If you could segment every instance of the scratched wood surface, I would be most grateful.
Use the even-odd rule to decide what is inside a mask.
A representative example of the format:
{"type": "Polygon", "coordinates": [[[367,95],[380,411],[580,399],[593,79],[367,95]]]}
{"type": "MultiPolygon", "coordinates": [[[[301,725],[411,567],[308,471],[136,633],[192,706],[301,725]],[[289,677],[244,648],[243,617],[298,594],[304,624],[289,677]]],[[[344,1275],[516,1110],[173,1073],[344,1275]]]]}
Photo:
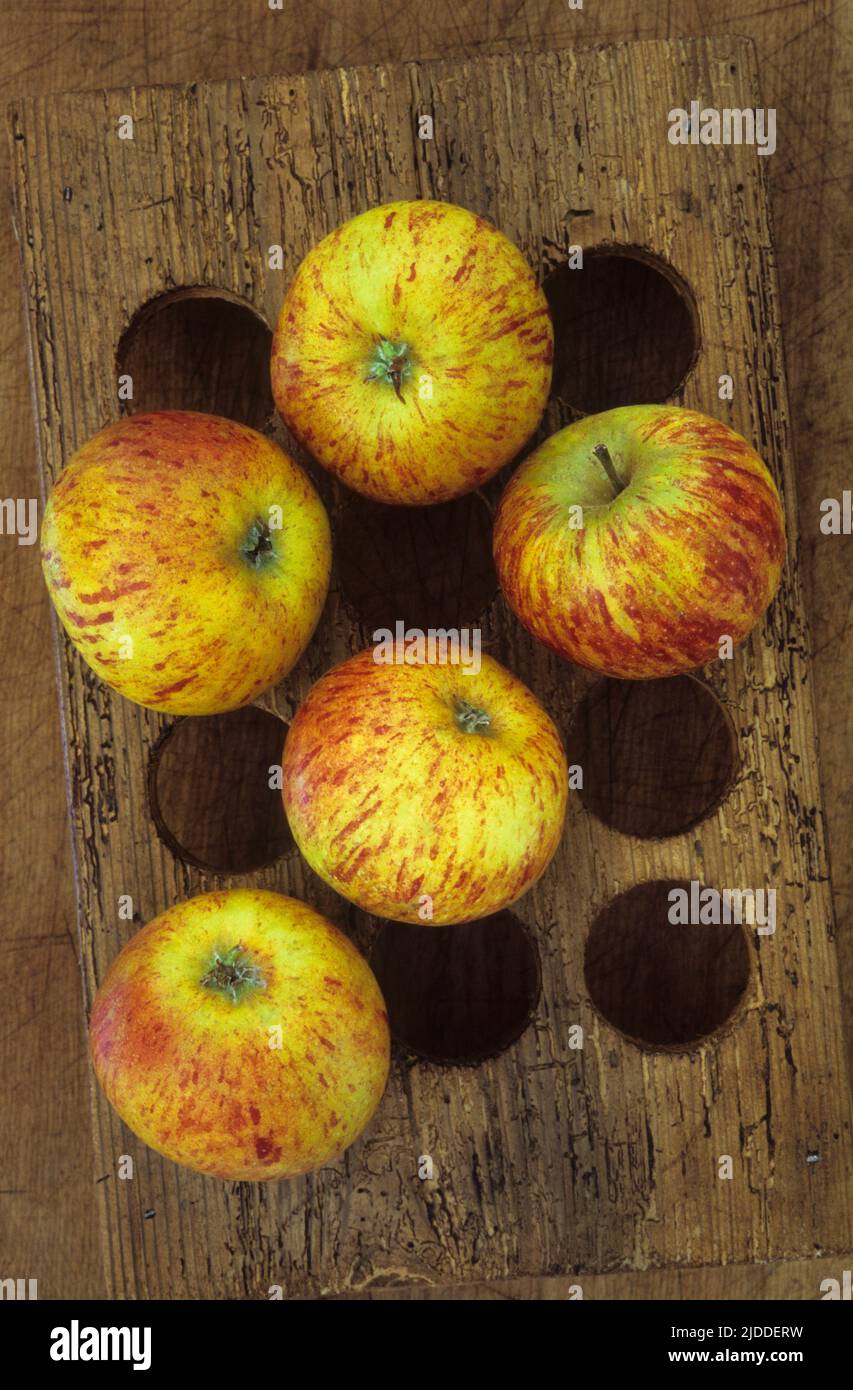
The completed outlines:
{"type": "MultiPolygon", "coordinates": [[[[204,0],[187,7],[161,0],[131,7],[123,0],[76,6],[53,0],[21,8],[17,0],[0,0],[0,14],[9,21],[0,60],[3,105],[10,95],[91,87],[223,78],[237,73],[274,74],[358,62],[469,56],[483,52],[696,34],[749,33],[756,42],[763,103],[777,109],[781,140],[766,172],[774,225],[795,457],[809,462],[796,470],[801,523],[800,570],[808,598],[810,649],[846,1018],[848,1061],[851,1055],[853,846],[847,761],[853,705],[838,698],[850,680],[849,569],[844,538],[825,538],[818,530],[820,500],[847,487],[853,354],[836,332],[850,301],[848,206],[853,8],[839,0],[774,0],[746,11],[741,1],[613,0],[576,11],[550,0],[438,0],[426,7],[418,0],[335,0],[334,10],[311,0],[290,0],[285,11],[204,0]]],[[[38,1276],[40,1296],[93,1296],[104,1288],[96,1218],[96,1181],[87,1108],[89,1072],[79,994],[73,885],[57,716],[50,611],[34,548],[7,543],[0,625],[5,670],[0,725],[10,756],[0,814],[0,837],[8,850],[0,895],[5,925],[0,947],[0,980],[6,1004],[2,1059],[9,1102],[0,1112],[4,1183],[0,1190],[4,1268],[38,1276]]],[[[21,298],[14,292],[0,301],[0,394],[4,409],[4,495],[32,497],[38,490],[21,298]]],[[[697,1270],[678,1286],[678,1297],[729,1297],[748,1287],[758,1297],[801,1296],[800,1265],[742,1266],[738,1282],[730,1268],[697,1270]]],[[[615,1297],[650,1297],[674,1286],[666,1271],[595,1277],[615,1297]]],[[[10,216],[0,219],[0,263],[9,286],[17,279],[18,254],[10,216]]],[[[7,207],[12,202],[9,148],[0,140],[0,178],[7,207]]]]}
{"type": "MultiPolygon", "coordinates": [[[[849,1245],[849,1094],[846,1086],[800,594],[792,566],[782,597],[737,661],[708,674],[738,727],[741,762],[736,785],[717,815],[685,836],[649,844],[610,832],[574,801],[561,851],[543,883],[517,907],[539,949],[544,988],[534,1023],[511,1050],[477,1068],[446,1070],[401,1055],[371,1133],[338,1164],[302,1182],[257,1188],[214,1184],[173,1169],[136,1144],[96,1096],[96,1151],[105,1173],[125,1151],[137,1154],[137,1181],[102,1183],[110,1286],[117,1295],[179,1296],[259,1294],[273,1282],[299,1292],[375,1287],[401,1279],[445,1283],[574,1268],[601,1270],[775,1259],[849,1245]],[[778,885],[781,917],[775,937],[751,940],[752,970],[746,998],[725,1033],[688,1054],[656,1055],[627,1042],[592,1011],[583,986],[583,939],[598,908],[641,879],[697,877],[718,885],[778,885]],[[719,1154],[735,1156],[735,1181],[716,1181],[719,1154]],[[432,1154],[437,1178],[418,1180],[417,1156],[432,1154]],[[584,1024],[585,1049],[568,1049],[569,1027],[584,1024]]],[[[639,128],[632,111],[667,113],[686,89],[711,106],[758,104],[750,46],[734,39],[334,73],[18,102],[11,123],[44,477],[54,477],[73,448],[115,412],[115,343],[140,305],[171,286],[205,284],[247,298],[271,323],[289,275],[311,243],[346,215],[391,196],[443,196],[494,217],[545,273],[579,235],[566,210],[582,213],[583,244],[619,240],[664,256],[694,290],[703,350],[678,400],[707,407],[723,369],[748,383],[729,416],[766,456],[785,494],[792,544],[797,540],[774,271],[760,164],[754,150],[672,150],[651,120],[639,128]],[[415,110],[452,124],[454,141],[419,144],[412,135],[415,110]],[[128,110],[136,119],[136,140],[117,145],[114,124],[128,110]],[[265,247],[285,244],[284,275],[265,270],[265,247]],[[531,136],[539,155],[535,186],[529,185],[531,136]],[[55,164],[76,196],[63,203],[55,164]]],[[[62,686],[81,896],[84,968],[89,995],[131,927],[115,920],[118,894],[133,892],[139,921],[216,880],[178,861],[155,836],[145,801],[146,757],[164,722],[113,697],[62,647],[62,686]]],[[[584,684],[526,639],[496,601],[483,623],[494,650],[530,682],[566,729],[584,684]]],[[[333,592],[322,629],[298,671],[271,703],[286,720],[315,676],[365,637],[333,592]]],[[[345,911],[292,854],[251,878],[312,899],[369,945],[374,926],[345,911]]],[[[554,404],[546,428],[566,417],[554,404]]],[[[343,502],[329,493],[336,523],[343,502]]]]}

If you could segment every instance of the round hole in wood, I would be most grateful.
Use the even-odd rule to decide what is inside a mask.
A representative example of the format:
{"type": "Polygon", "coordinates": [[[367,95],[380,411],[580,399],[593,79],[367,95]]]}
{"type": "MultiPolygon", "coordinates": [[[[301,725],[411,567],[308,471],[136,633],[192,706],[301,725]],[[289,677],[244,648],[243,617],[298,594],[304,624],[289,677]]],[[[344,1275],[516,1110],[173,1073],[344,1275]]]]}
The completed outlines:
{"type": "Polygon", "coordinates": [[[585,695],[577,708],[570,737],[572,761],[582,769],[583,787],[577,791],[585,807],[614,830],[643,838],[661,838],[685,832],[710,814],[724,799],[736,776],[738,763],[737,736],[731,717],[711,690],[691,675],[645,681],[599,680],[585,695]]]}
{"type": "Polygon", "coordinates": [[[605,1019],[633,1041],[658,1049],[684,1050],[719,1031],[731,1017],[745,995],[750,975],[750,950],[744,928],[736,923],[675,925],[669,919],[672,889],[692,891],[689,882],[656,881],[639,884],[612,900],[594,920],[586,943],[584,969],[590,999],[605,1019]]]}
{"type": "Polygon", "coordinates": [[[343,596],[369,633],[386,627],[394,632],[396,621],[421,630],[468,626],[482,614],[498,591],[492,555],[490,508],[482,495],[473,492],[461,498],[427,507],[402,507],[377,503],[353,493],[344,498],[334,520],[335,552],[343,596]]]}
{"type": "Polygon", "coordinates": [[[384,922],[373,944],[369,960],[384,994],[393,1038],[410,1051],[435,1062],[473,1065],[501,1053],[524,1032],[536,1008],[541,986],[538,953],[525,927],[512,913],[505,911],[465,925],[437,926],[384,922]]]}
{"type": "Polygon", "coordinates": [[[177,857],[200,868],[225,873],[242,873],[271,864],[294,845],[284,812],[281,789],[270,785],[272,767],[280,766],[287,726],[277,717],[253,706],[225,714],[179,719],[169,726],[152,750],[148,782],[150,808],[161,839],[177,857]]]}
{"type": "Polygon", "coordinates": [[[664,402],[679,391],[696,360],[699,349],[699,318],[691,288],[667,263],[643,249],[631,247],[599,247],[584,251],[582,268],[572,269],[567,261],[550,272],[543,283],[554,323],[555,348],[552,396],[579,413],[594,413],[622,405],[664,402]]]}
{"type": "Polygon", "coordinates": [[[194,410],[224,416],[261,430],[274,415],[269,369],[272,335],[269,326],[253,307],[232,293],[202,286],[171,290],[146,303],[135,315],[120,340],[117,351],[118,377],[131,376],[132,399],[121,402],[129,413],[174,409],[194,410]]]}

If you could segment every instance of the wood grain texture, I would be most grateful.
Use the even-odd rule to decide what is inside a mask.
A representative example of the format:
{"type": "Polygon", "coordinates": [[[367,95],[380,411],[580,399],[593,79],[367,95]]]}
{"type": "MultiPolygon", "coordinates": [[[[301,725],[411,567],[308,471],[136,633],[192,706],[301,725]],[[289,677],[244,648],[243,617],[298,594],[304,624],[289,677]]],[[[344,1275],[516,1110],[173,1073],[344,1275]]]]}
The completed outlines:
{"type": "Polygon", "coordinates": [[[586,770],[585,783],[578,791],[584,805],[611,828],[643,838],[659,838],[687,829],[705,819],[727,793],[737,773],[739,761],[737,734],[729,714],[704,683],[688,675],[654,682],[603,680],[593,685],[575,710],[570,736],[574,759],[586,770]]]}
{"type": "MultiPolygon", "coordinates": [[[[2,97],[75,88],[285,72],[358,61],[455,56],[530,46],[729,32],[750,34],[756,41],[763,102],[776,108],[784,137],[766,172],[773,214],[802,530],[800,570],[810,598],[811,668],[817,712],[850,1057],[853,1009],[853,847],[847,762],[853,709],[839,697],[850,681],[849,588],[844,541],[818,533],[818,501],[847,487],[853,354],[837,331],[849,302],[847,210],[851,138],[850,88],[853,10],[841,0],[776,0],[745,10],[741,1],[610,0],[573,13],[549,0],[437,0],[427,8],[415,0],[335,0],[334,7],[296,0],[270,23],[253,5],[201,0],[189,7],[158,0],[135,6],[119,0],[72,6],[53,0],[22,8],[15,0],[0,0],[6,38],[0,58],[2,97]]],[[[95,1220],[95,1182],[87,1108],[88,1071],[75,956],[74,899],[57,722],[49,606],[34,550],[6,543],[0,634],[4,652],[3,745],[11,750],[6,795],[0,807],[0,834],[7,852],[1,893],[4,915],[0,970],[6,1006],[3,1061],[10,1103],[0,1109],[0,1144],[6,1175],[2,1195],[3,1248],[9,1270],[38,1275],[41,1296],[90,1296],[104,1287],[95,1220]],[[59,923],[66,945],[52,939],[59,923]]],[[[27,497],[38,493],[23,317],[15,289],[0,302],[0,387],[5,423],[4,494],[27,497]]],[[[796,1266],[740,1266],[738,1282],[707,1268],[678,1283],[677,1297],[732,1296],[747,1286],[759,1297],[802,1296],[796,1266]]],[[[673,1285],[669,1275],[596,1276],[639,1297],[673,1285]]],[[[18,254],[9,217],[0,218],[0,261],[8,287],[16,284],[18,254]]],[[[11,198],[8,147],[0,140],[0,175],[7,207],[11,198]]]]}
{"type": "Polygon", "coordinates": [[[829,1290],[820,1286],[826,1279],[841,1283],[844,1271],[838,1257],[816,1256],[811,1259],[776,1263],[685,1269],[664,1269],[596,1275],[572,1273],[451,1285],[408,1285],[333,1296],[347,1301],[433,1300],[472,1301],[549,1301],[577,1299],[579,1288],[584,1300],[632,1301],[638,1298],[659,1301],[706,1300],[788,1300],[821,1301],[829,1290]]]}
{"type": "MultiPolygon", "coordinates": [[[[405,1279],[442,1284],[574,1268],[595,1271],[767,1260],[849,1248],[850,1122],[798,568],[789,565],[783,597],[733,665],[708,674],[739,730],[739,779],[721,811],[690,834],[653,845],[617,836],[572,803],[563,848],[543,883],[518,906],[540,949],[544,987],[536,1022],[511,1051],[473,1071],[448,1071],[400,1057],[372,1132],[337,1165],[301,1182],[262,1189],[214,1184],[173,1169],[139,1146],[96,1097],[96,1149],[105,1173],[125,1151],[137,1154],[136,1181],[102,1183],[110,1290],[120,1296],[258,1296],[273,1282],[294,1293],[368,1288],[405,1279]],[[693,1053],[667,1057],[634,1048],[591,1011],[582,987],[583,937],[596,910],[630,883],[658,876],[780,888],[777,936],[752,940],[753,974],[744,1007],[726,1035],[693,1053]],[[438,1178],[421,1184],[415,1170],[419,1154],[432,1154],[438,1178]],[[736,1181],[715,1180],[719,1154],[735,1156],[736,1181]],[[568,1029],[581,1021],[587,1037],[582,1053],[568,1049],[568,1029]]],[[[348,214],[389,197],[438,195],[492,216],[544,273],[574,240],[635,242],[666,258],[695,290],[704,349],[680,399],[707,409],[723,370],[742,382],[728,418],[766,457],[785,495],[793,555],[797,548],[796,508],[774,268],[761,169],[755,150],[674,149],[665,142],[666,113],[686,92],[711,105],[758,105],[752,50],[742,40],[719,40],[340,72],[16,103],[12,132],[44,476],[53,478],[72,449],[116,411],[114,345],[136,311],[163,288],[204,283],[244,296],[272,322],[287,279],[310,244],[348,214]],[[432,112],[439,135],[428,147],[414,140],[413,111],[432,112]],[[280,240],[286,251],[284,275],[266,271],[265,247],[280,240]],[[137,123],[134,142],[115,141],[116,119],[129,110],[137,123]]],[[[80,881],[84,970],[89,995],[129,930],[115,918],[118,894],[133,893],[138,922],[214,880],[176,861],[157,840],[145,808],[143,767],[163,722],[112,697],[63,646],[62,680],[80,881]]],[[[585,683],[530,642],[496,601],[484,624],[493,649],[535,689],[565,727],[585,683]]],[[[333,592],[322,629],[291,682],[270,702],[285,719],[324,667],[364,641],[333,592]]],[[[373,932],[291,857],[251,878],[313,900],[368,946],[373,932]]],[[[566,412],[553,405],[545,428],[561,424],[566,412]]],[[[341,499],[323,483],[336,517],[341,499]]]]}

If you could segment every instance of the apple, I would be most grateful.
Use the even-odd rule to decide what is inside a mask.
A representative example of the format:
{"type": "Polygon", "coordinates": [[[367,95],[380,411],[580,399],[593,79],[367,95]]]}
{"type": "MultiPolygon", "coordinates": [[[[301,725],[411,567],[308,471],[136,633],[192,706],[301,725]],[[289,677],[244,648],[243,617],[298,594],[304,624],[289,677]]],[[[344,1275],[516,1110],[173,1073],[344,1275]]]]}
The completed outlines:
{"type": "Polygon", "coordinates": [[[211,1176],[235,1181],[286,1178],[312,1171],[336,1157],[361,1134],[379,1104],[388,1075],[390,1041],[386,1012],[378,984],[362,955],[334,925],[303,902],[265,890],[239,889],[206,893],[175,905],[137,932],[111,964],[95,998],[90,1020],[90,1045],[95,1074],[111,1105],[139,1139],[170,1160],[211,1176]]]}
{"type": "Polygon", "coordinates": [[[271,371],[273,395],[286,425],[318,461],[352,489],[383,503],[422,504],[442,502],[476,489],[516,455],[539,424],[549,391],[553,353],[553,333],[546,299],[520,251],[487,220],[453,204],[425,200],[388,203],[356,216],[325,237],[303,260],[285,297],[273,341],[271,371]]]}
{"type": "Polygon", "coordinates": [[[719,658],[723,636],[738,644],[761,618],[778,588],[785,550],[784,520],[779,495],[766,466],[745,439],[723,423],[691,410],[665,405],[627,406],[587,417],[549,437],[514,473],[499,503],[493,534],[494,557],[501,586],[510,607],[533,635],[565,659],[614,677],[643,679],[670,676],[719,658]]]}
{"type": "Polygon", "coordinates": [[[226,419],[193,412],[167,411],[131,416],[106,426],[77,451],[58,479],[45,508],[41,534],[42,565],[49,591],[65,631],[97,675],[116,691],[141,705],[175,714],[196,715],[223,712],[246,704],[284,677],[299,659],[317,624],[328,589],[331,559],[330,534],[326,511],[305,473],[274,443],[248,427],[226,419]]]}
{"type": "Polygon", "coordinates": [[[297,845],[313,870],[335,890],[367,912],[400,921],[438,925],[465,922],[495,913],[517,900],[542,875],[560,840],[567,798],[567,764],[558,732],[538,700],[512,673],[484,654],[478,672],[424,660],[385,665],[370,648],[334,668],[312,687],[295,715],[286,739],[283,763],[283,794],[286,813],[297,845]]]}

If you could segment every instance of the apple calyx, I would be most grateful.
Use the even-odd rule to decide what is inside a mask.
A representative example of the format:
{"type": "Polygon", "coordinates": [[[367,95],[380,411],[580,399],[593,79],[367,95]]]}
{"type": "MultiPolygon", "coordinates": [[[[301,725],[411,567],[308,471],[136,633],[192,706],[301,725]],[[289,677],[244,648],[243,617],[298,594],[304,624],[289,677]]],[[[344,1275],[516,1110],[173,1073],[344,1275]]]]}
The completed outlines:
{"type": "Polygon", "coordinates": [[[594,447],[593,453],[603,467],[614,490],[614,496],[618,496],[627,485],[619,477],[617,473],[607,446],[602,443],[594,447]]]}
{"type": "Polygon", "coordinates": [[[249,527],[244,540],[240,547],[240,552],[251,567],[257,569],[264,568],[274,557],[274,551],[270,527],[262,518],[256,518],[249,527]]]}
{"type": "Polygon", "coordinates": [[[241,944],[236,944],[226,951],[215,950],[208,969],[200,982],[202,986],[224,995],[236,1004],[247,994],[266,987],[266,983],[263,978],[258,967],[250,963],[241,944]]]}
{"type": "Polygon", "coordinates": [[[408,346],[405,342],[395,343],[385,338],[380,338],[370,359],[366,381],[381,381],[393,386],[398,399],[405,404],[401,388],[403,383],[412,376],[413,366],[408,346]]]}
{"type": "Polygon", "coordinates": [[[467,701],[459,699],[456,703],[456,721],[461,730],[466,733],[484,733],[491,727],[491,718],[486,712],[467,701]]]}

